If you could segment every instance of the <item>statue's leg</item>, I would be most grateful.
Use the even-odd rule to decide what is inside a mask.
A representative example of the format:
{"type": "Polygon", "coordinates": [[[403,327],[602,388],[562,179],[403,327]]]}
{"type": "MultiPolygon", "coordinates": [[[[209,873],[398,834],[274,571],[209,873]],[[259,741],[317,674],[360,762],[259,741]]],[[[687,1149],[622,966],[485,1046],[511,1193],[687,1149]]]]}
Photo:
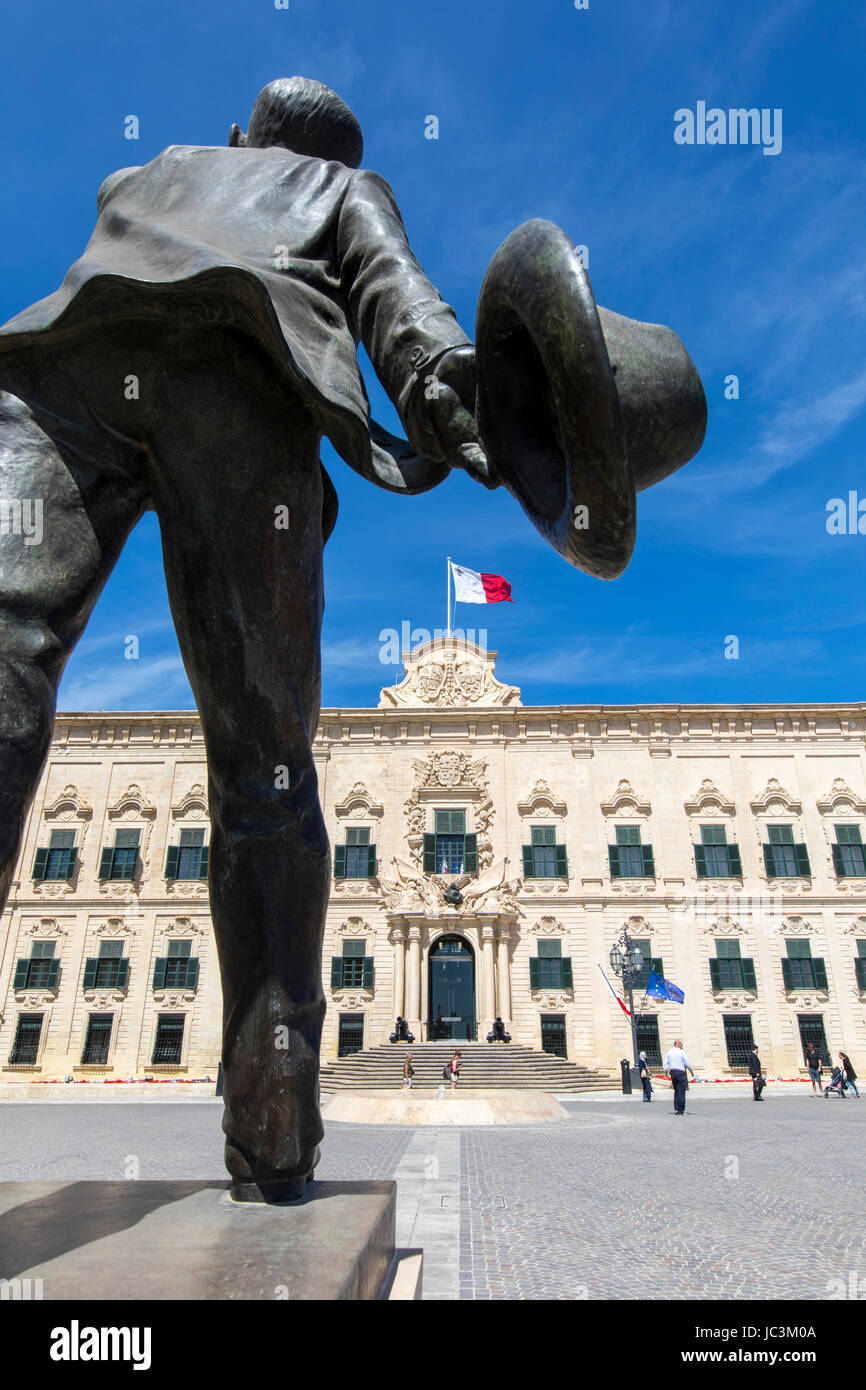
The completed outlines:
{"type": "Polygon", "coordinates": [[[320,634],[323,608],[322,539],[323,481],[318,463],[319,429],[309,409],[251,342],[216,331],[194,346],[177,348],[184,371],[161,382],[160,409],[168,425],[153,434],[154,504],[161,524],[169,596],[182,652],[203,724],[208,759],[211,827],[210,906],[220,959],[224,1010],[223,1059],[227,1164],[237,1198],[280,1200],[299,1196],[315,1163],[322,1132],[318,1089],[319,1050],[325,1007],[321,977],[321,949],[330,878],[330,857],[311,749],[320,705],[320,634]]]}
{"type": "MultiPolygon", "coordinates": [[[[4,511],[0,531],[0,909],[5,901],[17,861],[24,822],[48,752],[54,724],[57,688],[67,660],[130,531],[146,506],[143,486],[127,470],[87,455],[83,434],[75,447],[48,438],[21,400],[0,390],[0,505],[4,511]]],[[[39,375],[22,370],[20,385],[38,383],[39,375]]]]}

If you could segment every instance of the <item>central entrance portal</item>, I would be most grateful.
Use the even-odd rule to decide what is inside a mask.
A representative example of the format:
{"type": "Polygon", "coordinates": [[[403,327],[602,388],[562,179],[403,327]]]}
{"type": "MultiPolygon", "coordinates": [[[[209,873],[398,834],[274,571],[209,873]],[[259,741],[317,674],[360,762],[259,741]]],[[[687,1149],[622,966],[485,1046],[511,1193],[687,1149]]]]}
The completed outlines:
{"type": "Polygon", "coordinates": [[[456,936],[443,936],[432,947],[429,953],[429,1014],[428,1037],[431,1041],[446,1040],[476,1040],[475,990],[475,966],[474,953],[466,941],[456,936]]]}

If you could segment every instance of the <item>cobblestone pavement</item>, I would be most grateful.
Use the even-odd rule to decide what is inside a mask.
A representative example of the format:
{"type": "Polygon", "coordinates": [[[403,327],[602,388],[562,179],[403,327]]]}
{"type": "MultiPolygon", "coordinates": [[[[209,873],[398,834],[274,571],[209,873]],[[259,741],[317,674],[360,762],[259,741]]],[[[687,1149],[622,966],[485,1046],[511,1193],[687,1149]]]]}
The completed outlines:
{"type": "MultiPolygon", "coordinates": [[[[866,1281],[866,1234],[859,1210],[866,1128],[866,1102],[796,1098],[757,1106],[749,1099],[704,1100],[682,1119],[673,1116],[666,1092],[653,1103],[566,1105],[570,1117],[559,1124],[458,1130],[328,1125],[319,1175],[324,1179],[398,1179],[398,1243],[425,1247],[426,1298],[526,1299],[725,1298],[824,1299],[855,1276],[866,1281]]],[[[31,1103],[0,1105],[0,1180],[31,1178],[107,1179],[130,1176],[130,1159],[139,1178],[223,1178],[221,1112],[218,1105],[52,1106],[31,1103]]]]}

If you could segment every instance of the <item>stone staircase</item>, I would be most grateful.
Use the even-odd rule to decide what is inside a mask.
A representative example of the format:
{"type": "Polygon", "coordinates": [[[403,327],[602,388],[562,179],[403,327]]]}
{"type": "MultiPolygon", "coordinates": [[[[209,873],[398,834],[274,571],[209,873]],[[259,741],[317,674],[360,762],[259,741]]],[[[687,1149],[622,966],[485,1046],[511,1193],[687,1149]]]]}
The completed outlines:
{"type": "MultiPolygon", "coordinates": [[[[463,1064],[460,1083],[461,1089],[505,1089],[573,1093],[617,1087],[617,1081],[585,1067],[523,1045],[496,1043],[460,1042],[463,1064]]],[[[326,1093],[347,1090],[397,1090],[401,1087],[403,1062],[409,1049],[407,1045],[386,1043],[366,1049],[339,1060],[323,1064],[321,1068],[321,1090],[326,1093]]],[[[455,1044],[450,1042],[412,1044],[415,1089],[434,1089],[444,1083],[442,1073],[454,1050],[455,1044]]]]}

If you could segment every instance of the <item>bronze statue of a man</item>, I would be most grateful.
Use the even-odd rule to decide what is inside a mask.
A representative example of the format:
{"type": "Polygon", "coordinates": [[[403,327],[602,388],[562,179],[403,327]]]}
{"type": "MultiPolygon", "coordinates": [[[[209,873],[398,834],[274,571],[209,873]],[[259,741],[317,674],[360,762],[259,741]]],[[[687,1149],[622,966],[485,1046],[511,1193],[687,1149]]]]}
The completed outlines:
{"type": "Polygon", "coordinates": [[[0,904],[6,897],[26,814],[49,749],[60,675],[129,533],[147,508],[158,514],[170,605],[207,745],[211,820],[210,903],[222,974],[226,1161],[236,1199],[278,1201],[299,1198],[315,1165],[322,1132],[317,1075],[322,1021],[321,949],[331,861],[311,749],[319,715],[323,546],[336,520],[336,493],[318,458],[322,435],[361,474],[391,491],[420,493],[460,467],[490,488],[504,481],[550,541],[574,563],[609,578],[623,568],[634,539],[634,492],[684,462],[702,429],[694,382],[665,338],[661,384],[680,373],[679,412],[690,394],[691,422],[679,444],[651,377],[646,341],[633,353],[629,333],[670,332],[596,311],[586,280],[563,233],[554,247],[559,276],[549,283],[551,224],[526,223],[516,247],[530,268],[512,295],[513,254],[506,253],[485,285],[488,386],[480,391],[474,347],[412,255],[393,193],[379,175],[359,169],[363,135],[341,98],[317,82],[296,78],[273,82],[257,97],[246,138],[234,126],[228,148],[173,146],[146,165],[109,176],[99,191],[96,231],[59,289],[0,328],[0,476],[5,497],[43,499],[43,543],[24,547],[17,535],[0,535],[0,904]],[[407,431],[402,441],[373,423],[355,349],[362,342],[407,431]],[[579,332],[565,328],[547,355],[523,330],[535,311],[562,329],[562,304],[580,319],[579,332]],[[536,399],[561,418],[532,432],[528,424],[536,399]],[[476,403],[494,445],[490,462],[479,438],[476,403]],[[553,455],[573,446],[567,469],[553,455]],[[662,462],[647,445],[650,435],[661,443],[662,462]]]}

